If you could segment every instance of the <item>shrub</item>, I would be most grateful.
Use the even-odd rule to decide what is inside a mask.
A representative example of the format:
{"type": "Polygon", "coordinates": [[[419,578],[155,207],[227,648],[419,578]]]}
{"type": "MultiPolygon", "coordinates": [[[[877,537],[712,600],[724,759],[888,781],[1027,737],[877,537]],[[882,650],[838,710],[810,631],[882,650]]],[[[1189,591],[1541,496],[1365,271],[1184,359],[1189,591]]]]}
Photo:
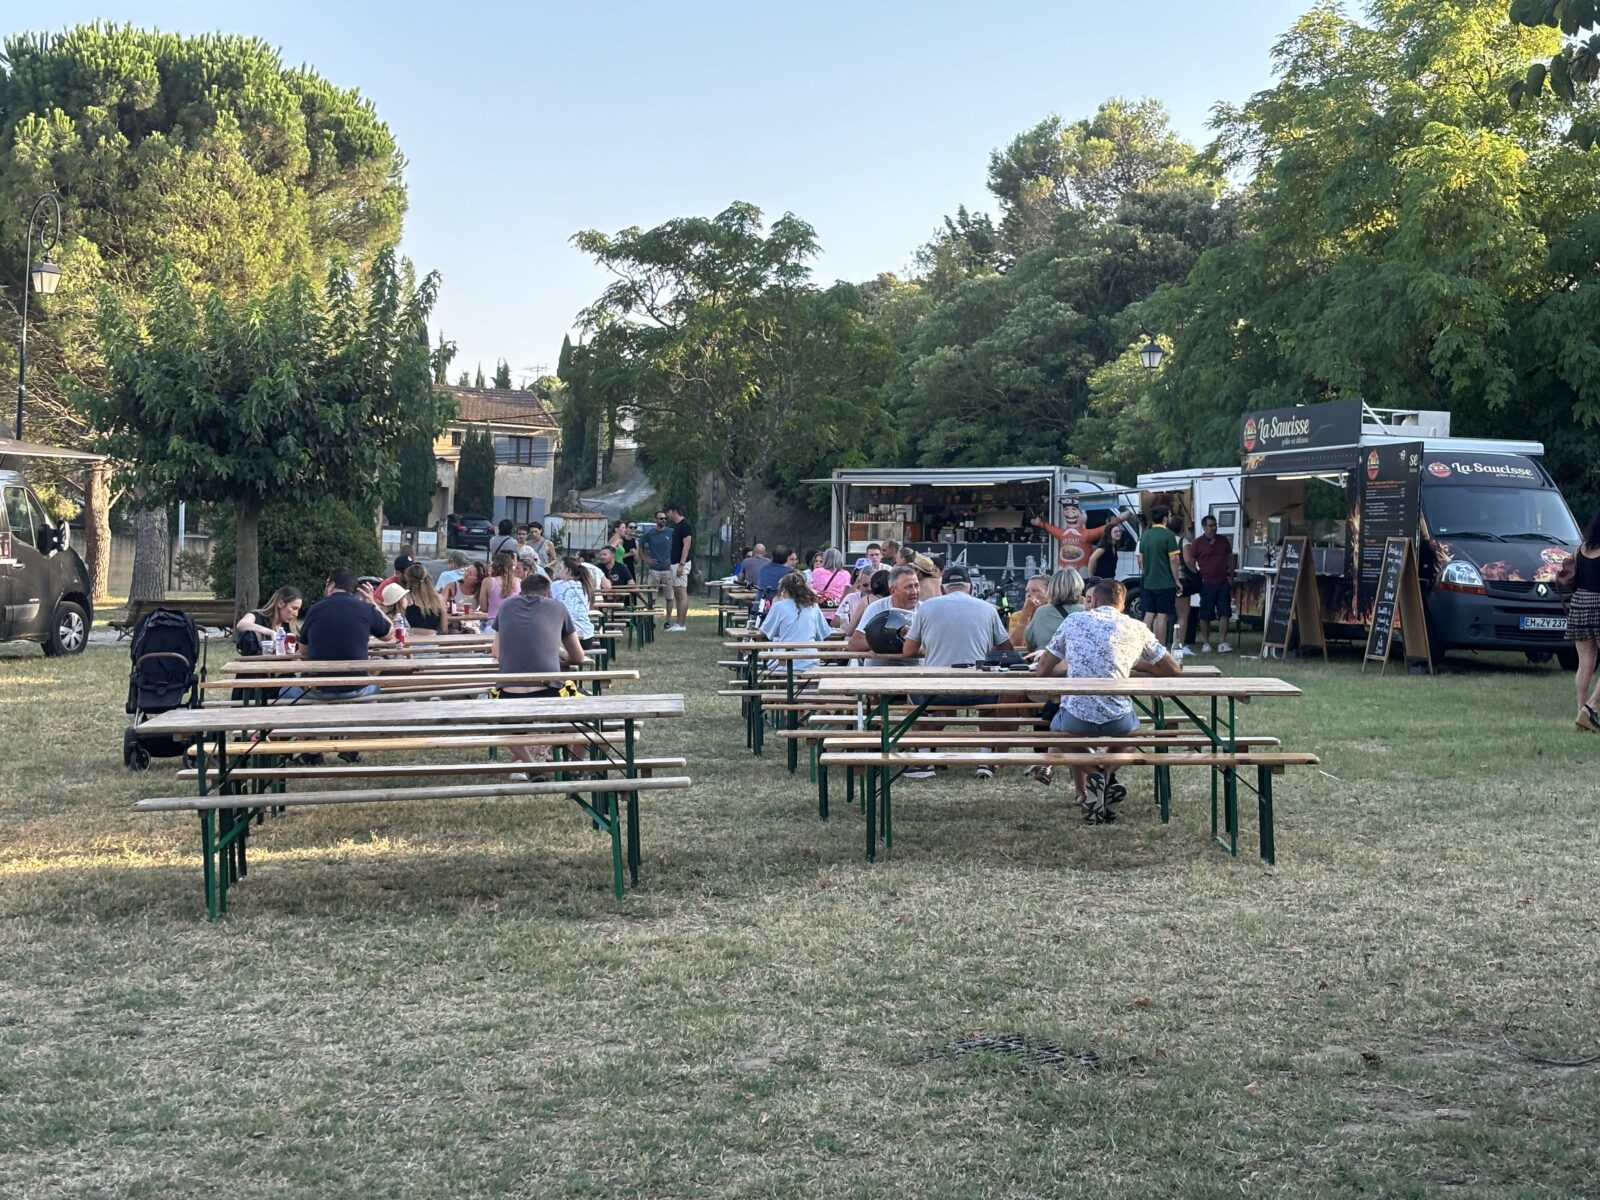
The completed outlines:
{"type": "MultiPolygon", "coordinates": [[[[304,504],[269,505],[262,513],[259,530],[260,586],[263,599],[282,585],[298,587],[310,602],[321,597],[327,572],[335,566],[349,566],[360,574],[383,575],[386,564],[371,515],[340,502],[328,500],[304,504]]],[[[233,594],[235,557],[234,528],[231,514],[225,514],[213,545],[210,569],[211,584],[217,597],[227,597],[233,594]]]]}

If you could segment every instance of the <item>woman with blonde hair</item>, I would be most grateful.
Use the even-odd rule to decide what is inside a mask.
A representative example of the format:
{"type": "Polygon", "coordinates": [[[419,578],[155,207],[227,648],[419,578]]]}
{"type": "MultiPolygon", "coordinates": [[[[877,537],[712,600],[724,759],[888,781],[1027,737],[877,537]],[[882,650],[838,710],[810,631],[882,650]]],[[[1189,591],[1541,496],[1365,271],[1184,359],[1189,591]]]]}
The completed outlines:
{"type": "Polygon", "coordinates": [[[279,631],[292,632],[303,606],[303,593],[292,585],[278,588],[260,609],[246,613],[235,625],[236,643],[242,653],[246,653],[243,647],[249,641],[237,635],[254,634],[258,640],[256,653],[264,652],[266,644],[272,642],[279,631]]]}
{"type": "MultiPolygon", "coordinates": [[[[802,572],[794,571],[783,576],[777,586],[776,596],[761,626],[761,633],[771,642],[806,642],[827,640],[830,630],[815,593],[802,572]]],[[[797,659],[793,665],[796,672],[810,669],[819,664],[816,659],[797,659]]]]}
{"type": "Polygon", "coordinates": [[[405,617],[412,630],[440,632],[444,622],[443,603],[426,568],[420,563],[413,563],[405,572],[403,583],[410,595],[404,610],[405,617]]]}
{"type": "Polygon", "coordinates": [[[503,601],[515,593],[517,585],[513,570],[517,555],[507,550],[501,550],[492,555],[489,576],[482,582],[477,595],[478,608],[486,614],[486,624],[492,625],[503,601]]]}

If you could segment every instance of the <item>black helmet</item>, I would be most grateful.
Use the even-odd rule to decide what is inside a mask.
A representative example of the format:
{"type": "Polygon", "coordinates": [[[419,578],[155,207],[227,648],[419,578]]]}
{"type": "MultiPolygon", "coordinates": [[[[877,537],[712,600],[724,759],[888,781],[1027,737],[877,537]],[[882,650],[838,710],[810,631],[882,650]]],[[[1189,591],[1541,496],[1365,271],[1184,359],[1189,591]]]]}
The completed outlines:
{"type": "Polygon", "coordinates": [[[871,650],[878,654],[897,657],[903,653],[905,634],[911,623],[913,614],[909,611],[888,606],[866,623],[864,637],[871,650]]]}

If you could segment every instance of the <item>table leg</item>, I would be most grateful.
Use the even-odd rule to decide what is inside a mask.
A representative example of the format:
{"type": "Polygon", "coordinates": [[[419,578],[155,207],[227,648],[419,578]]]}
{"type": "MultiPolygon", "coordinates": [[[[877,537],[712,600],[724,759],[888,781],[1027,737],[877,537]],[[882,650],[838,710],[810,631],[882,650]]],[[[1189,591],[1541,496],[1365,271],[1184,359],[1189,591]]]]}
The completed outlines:
{"type": "Polygon", "coordinates": [[[1275,836],[1272,788],[1273,771],[1269,766],[1263,765],[1258,767],[1258,799],[1259,849],[1260,857],[1270,865],[1275,863],[1275,836]]]}
{"type": "Polygon", "coordinates": [[[217,865],[215,860],[214,813],[211,809],[202,809],[199,814],[203,860],[203,883],[208,919],[215,921],[219,915],[219,904],[217,892],[217,865]]]}
{"type": "MultiPolygon", "coordinates": [[[[635,788],[627,793],[628,841],[628,862],[631,882],[634,887],[638,887],[638,874],[641,858],[640,813],[639,808],[638,793],[635,788]]],[[[625,743],[626,775],[629,780],[638,779],[635,764],[635,742],[634,721],[630,718],[625,720],[624,739],[625,743]]]]}
{"type": "MultiPolygon", "coordinates": [[[[786,728],[791,734],[796,730],[798,713],[795,709],[794,662],[791,658],[786,663],[786,701],[788,706],[786,728]]],[[[789,737],[787,749],[787,763],[789,774],[794,774],[797,769],[798,742],[794,737],[789,737]]]]}

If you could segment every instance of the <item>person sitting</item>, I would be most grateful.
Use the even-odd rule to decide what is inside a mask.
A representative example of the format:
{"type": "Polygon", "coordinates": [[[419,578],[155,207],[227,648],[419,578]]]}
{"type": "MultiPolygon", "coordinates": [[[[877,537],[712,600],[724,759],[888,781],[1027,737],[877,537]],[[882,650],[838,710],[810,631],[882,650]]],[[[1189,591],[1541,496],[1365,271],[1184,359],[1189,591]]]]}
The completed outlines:
{"type": "Polygon", "coordinates": [[[443,603],[426,568],[420,563],[414,563],[407,571],[404,583],[408,594],[408,601],[403,610],[406,621],[413,631],[430,632],[436,634],[442,631],[444,619],[443,603]]]}
{"type": "Polygon", "coordinates": [[[260,609],[245,614],[235,625],[236,645],[241,655],[256,655],[274,652],[265,648],[272,644],[280,631],[286,634],[293,632],[293,623],[298,619],[303,606],[303,593],[290,585],[279,588],[260,609]]]}
{"type": "Polygon", "coordinates": [[[1048,646],[1060,624],[1070,614],[1083,611],[1084,582],[1079,572],[1071,567],[1055,571],[1048,579],[1046,601],[1032,616],[1024,631],[1024,646],[1031,652],[1041,651],[1048,646]]]}
{"type": "MultiPolygon", "coordinates": [[[[460,578],[444,587],[441,592],[441,597],[446,608],[453,618],[476,609],[477,597],[487,572],[483,564],[476,562],[469,562],[464,569],[460,578]]],[[[454,626],[461,623],[453,619],[449,622],[454,626]]]]}
{"type": "Polygon", "coordinates": [[[436,588],[442,595],[449,586],[461,579],[469,562],[469,558],[463,550],[451,550],[447,555],[448,568],[440,573],[436,581],[436,588]]]}
{"type": "Polygon", "coordinates": [[[849,639],[848,648],[862,655],[861,665],[893,665],[896,660],[876,654],[870,643],[867,628],[879,614],[891,608],[912,614],[917,608],[920,596],[919,578],[914,568],[901,566],[891,571],[874,572],[874,587],[881,576],[886,594],[865,607],[849,639]]]}
{"type": "Polygon", "coordinates": [[[1026,628],[1036,612],[1047,603],[1048,577],[1036,575],[1027,580],[1024,591],[1024,601],[1021,607],[1009,617],[1008,628],[1013,646],[1022,649],[1025,645],[1025,634],[1026,628]]]}
{"type": "Polygon", "coordinates": [[[880,593],[874,590],[874,577],[879,573],[867,567],[857,572],[853,587],[846,593],[835,615],[834,624],[836,630],[848,635],[855,631],[866,608],[883,594],[887,594],[888,583],[885,571],[884,591],[880,593]]]}
{"type": "Polygon", "coordinates": [[[594,649],[597,645],[592,617],[594,598],[592,586],[580,560],[570,556],[557,562],[554,572],[555,578],[550,588],[550,594],[565,606],[584,649],[594,649]]]}
{"type": "Polygon", "coordinates": [[[788,574],[797,569],[797,557],[793,551],[785,545],[774,545],[772,559],[757,572],[756,587],[759,601],[770,601],[775,599],[779,583],[788,574]]]}
{"type": "Polygon", "coordinates": [[[594,551],[589,549],[581,549],[573,556],[581,563],[584,573],[588,576],[592,592],[597,595],[609,585],[604,573],[594,561],[594,551]]]}
{"type": "MultiPolygon", "coordinates": [[[[324,598],[310,608],[301,624],[299,654],[310,662],[364,661],[368,659],[369,638],[386,642],[394,640],[393,624],[379,608],[370,584],[358,584],[357,574],[348,567],[338,567],[330,571],[325,584],[324,598]]],[[[351,698],[378,693],[376,684],[351,688],[329,687],[312,692],[313,698],[351,698]]],[[[280,699],[292,700],[306,694],[304,688],[292,687],[284,690],[280,699]]]]}
{"type": "MultiPolygon", "coordinates": [[[[499,674],[556,673],[565,665],[580,666],[588,662],[566,606],[550,595],[551,581],[543,575],[528,573],[520,582],[518,592],[503,603],[492,644],[499,674]]],[[[500,687],[497,692],[502,699],[553,698],[560,695],[559,683],[543,684],[517,683],[500,687]]],[[[528,744],[510,747],[511,756],[523,764],[537,761],[528,744]]],[[[574,742],[567,747],[569,757],[581,760],[588,754],[584,742],[574,742]]],[[[510,781],[522,782],[529,778],[524,771],[508,775],[510,781]]]]}
{"type": "Polygon", "coordinates": [[[409,555],[402,553],[393,559],[393,573],[376,585],[375,592],[381,594],[385,588],[392,584],[403,584],[405,573],[415,560],[409,555]]]}
{"type": "MultiPolygon", "coordinates": [[[[1057,675],[1064,664],[1068,677],[1126,679],[1135,670],[1161,676],[1179,675],[1180,665],[1147,626],[1124,615],[1126,588],[1117,580],[1101,580],[1092,592],[1093,608],[1066,616],[1034,669],[1041,676],[1057,675]]],[[[1088,737],[1125,736],[1139,731],[1140,722],[1130,697],[1110,695],[1070,695],[1063,698],[1050,726],[1052,730],[1088,737]]],[[[1107,823],[1114,819],[1113,807],[1126,797],[1126,788],[1096,765],[1072,767],[1077,797],[1088,823],[1107,823]]]]}
{"type": "Polygon", "coordinates": [[[837,609],[850,583],[850,572],[846,569],[843,552],[836,548],[831,548],[822,553],[822,563],[812,570],[810,578],[811,587],[825,613],[837,609]]]}
{"type": "Polygon", "coordinates": [[[740,562],[734,573],[737,582],[744,586],[753,588],[758,586],[759,573],[773,560],[767,555],[765,544],[758,542],[751,548],[751,553],[740,562]]]}
{"type": "Polygon", "coordinates": [[[503,601],[516,591],[517,585],[514,570],[518,560],[512,552],[502,551],[492,556],[489,576],[482,581],[477,597],[477,607],[485,613],[486,622],[491,626],[503,601]]]}
{"type": "Polygon", "coordinates": [[[376,597],[379,608],[392,623],[404,618],[405,605],[409,602],[409,592],[402,583],[391,582],[382,585],[376,591],[376,597]]]}
{"type": "Polygon", "coordinates": [[[631,586],[635,580],[633,573],[627,564],[617,557],[617,550],[609,545],[601,548],[598,553],[599,567],[606,580],[606,588],[623,588],[631,586]]]}
{"type": "MultiPolygon", "coordinates": [[[[775,599],[761,625],[761,633],[769,640],[775,642],[806,642],[827,640],[829,628],[816,597],[802,572],[792,571],[781,578],[777,586],[775,599]]],[[[819,665],[817,659],[796,659],[792,665],[797,673],[819,665]]]]}

